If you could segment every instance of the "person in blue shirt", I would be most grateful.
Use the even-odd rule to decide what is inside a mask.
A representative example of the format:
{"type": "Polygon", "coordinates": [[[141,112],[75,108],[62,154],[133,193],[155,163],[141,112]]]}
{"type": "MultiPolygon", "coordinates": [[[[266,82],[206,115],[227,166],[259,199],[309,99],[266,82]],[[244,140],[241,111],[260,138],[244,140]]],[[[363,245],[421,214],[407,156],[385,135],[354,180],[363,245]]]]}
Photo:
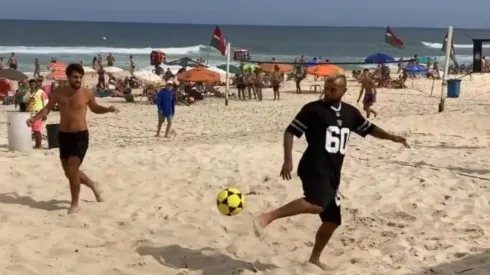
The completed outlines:
{"type": "Polygon", "coordinates": [[[160,137],[160,132],[163,124],[167,119],[167,124],[164,138],[165,137],[169,137],[170,130],[172,125],[172,119],[175,113],[175,106],[176,98],[175,94],[173,90],[173,81],[170,80],[166,82],[166,87],[160,90],[157,96],[158,119],[158,125],[157,130],[156,137],[160,137]]]}

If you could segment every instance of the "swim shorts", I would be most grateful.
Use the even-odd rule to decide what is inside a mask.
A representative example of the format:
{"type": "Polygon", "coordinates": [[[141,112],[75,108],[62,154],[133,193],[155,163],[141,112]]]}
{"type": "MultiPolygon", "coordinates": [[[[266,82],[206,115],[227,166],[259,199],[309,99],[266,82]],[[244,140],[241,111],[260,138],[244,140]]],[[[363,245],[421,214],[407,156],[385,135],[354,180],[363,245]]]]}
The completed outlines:
{"type": "Polygon", "coordinates": [[[39,132],[41,131],[43,122],[42,119],[38,119],[40,120],[33,121],[31,125],[32,131],[35,132],[39,132]]]}
{"type": "Polygon", "coordinates": [[[79,157],[82,163],[88,149],[89,143],[89,133],[86,129],[85,131],[73,132],[64,132],[60,131],[58,135],[60,159],[65,160],[71,157],[79,157]]]}
{"type": "Polygon", "coordinates": [[[162,114],[159,113],[158,116],[158,120],[159,124],[161,124],[165,122],[166,119],[168,121],[166,122],[171,122],[172,120],[173,115],[172,117],[172,115],[166,116],[162,114]]]}
{"type": "Polygon", "coordinates": [[[304,173],[304,175],[299,175],[302,182],[305,200],[310,203],[321,207],[325,210],[319,214],[322,222],[329,222],[337,225],[341,225],[341,216],[340,197],[337,190],[335,190],[330,179],[326,176],[321,175],[314,173],[304,173]]]}
{"type": "Polygon", "coordinates": [[[374,95],[365,95],[363,101],[364,104],[373,104],[375,102],[375,98],[374,95]]]}

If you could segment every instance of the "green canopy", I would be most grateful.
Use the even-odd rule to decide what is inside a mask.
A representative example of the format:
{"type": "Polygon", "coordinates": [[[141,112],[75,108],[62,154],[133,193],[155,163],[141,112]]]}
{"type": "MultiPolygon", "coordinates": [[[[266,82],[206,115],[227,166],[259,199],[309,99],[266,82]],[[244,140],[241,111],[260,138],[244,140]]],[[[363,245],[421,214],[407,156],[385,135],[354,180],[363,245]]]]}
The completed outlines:
{"type": "MultiPolygon", "coordinates": [[[[239,74],[240,72],[240,68],[238,66],[230,64],[229,67],[229,73],[235,74],[239,74]]],[[[226,64],[222,64],[216,67],[220,69],[226,71],[226,64]]]]}

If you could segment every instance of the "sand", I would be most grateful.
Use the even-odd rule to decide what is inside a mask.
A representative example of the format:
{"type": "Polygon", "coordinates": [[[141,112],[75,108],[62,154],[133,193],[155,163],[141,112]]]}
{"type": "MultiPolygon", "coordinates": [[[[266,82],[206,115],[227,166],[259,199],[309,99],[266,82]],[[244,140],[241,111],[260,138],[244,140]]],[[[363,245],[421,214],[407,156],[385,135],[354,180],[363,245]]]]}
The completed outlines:
{"type": "MultiPolygon", "coordinates": [[[[489,170],[490,124],[486,123],[490,112],[489,76],[474,75],[472,80],[464,78],[461,98],[447,100],[445,113],[437,113],[438,98],[429,96],[432,81],[426,80],[409,81],[409,90],[380,89],[376,107],[381,114],[373,122],[385,129],[407,137],[413,149],[405,149],[400,145],[369,138],[352,137],[348,146],[341,185],[343,214],[343,224],[334,235],[322,258],[335,272],[327,273],[310,264],[306,264],[320,220],[316,215],[306,215],[280,220],[268,227],[264,241],[253,236],[250,216],[280,205],[301,195],[301,184],[296,175],[291,182],[283,182],[278,176],[282,161],[282,132],[302,105],[318,98],[319,94],[283,93],[281,101],[272,101],[272,91],[266,88],[264,102],[241,102],[232,100],[227,108],[221,99],[208,99],[189,107],[177,106],[175,121],[176,137],[169,140],[153,137],[157,119],[155,106],[124,103],[122,99],[100,99],[103,105],[115,104],[122,112],[118,114],[96,115],[90,113],[88,117],[91,136],[91,146],[82,169],[101,185],[106,202],[97,203],[89,189],[82,187],[81,211],[76,215],[65,215],[69,202],[69,189],[60,166],[56,149],[17,153],[7,152],[6,111],[13,106],[0,106],[0,162],[2,187],[0,193],[0,274],[30,275],[35,274],[111,275],[122,274],[208,275],[253,274],[349,274],[487,274],[490,269],[489,170]],[[215,197],[219,190],[233,185],[247,194],[248,204],[245,211],[236,217],[221,216],[215,208],[215,197]]],[[[351,81],[345,101],[355,104],[360,86],[351,81]]],[[[305,147],[305,140],[295,140],[294,159],[296,165],[305,147]]],[[[51,113],[47,123],[58,123],[58,113],[51,113]]],[[[439,82],[433,95],[441,94],[439,82]]]]}

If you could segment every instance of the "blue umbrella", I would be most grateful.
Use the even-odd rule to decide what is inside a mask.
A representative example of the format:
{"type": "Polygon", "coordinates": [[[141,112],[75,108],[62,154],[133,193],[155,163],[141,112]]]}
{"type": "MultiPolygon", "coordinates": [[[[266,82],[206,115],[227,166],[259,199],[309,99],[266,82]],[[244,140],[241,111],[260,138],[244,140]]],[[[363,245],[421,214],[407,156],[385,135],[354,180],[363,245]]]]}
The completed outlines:
{"type": "Polygon", "coordinates": [[[406,66],[408,67],[404,68],[404,71],[408,73],[413,73],[424,72],[428,70],[424,67],[426,66],[418,65],[412,65],[410,66],[406,66]]]}
{"type": "Polygon", "coordinates": [[[365,60],[366,63],[373,63],[380,64],[384,63],[391,62],[395,61],[393,57],[389,55],[381,53],[377,53],[367,57],[365,60]]]}

